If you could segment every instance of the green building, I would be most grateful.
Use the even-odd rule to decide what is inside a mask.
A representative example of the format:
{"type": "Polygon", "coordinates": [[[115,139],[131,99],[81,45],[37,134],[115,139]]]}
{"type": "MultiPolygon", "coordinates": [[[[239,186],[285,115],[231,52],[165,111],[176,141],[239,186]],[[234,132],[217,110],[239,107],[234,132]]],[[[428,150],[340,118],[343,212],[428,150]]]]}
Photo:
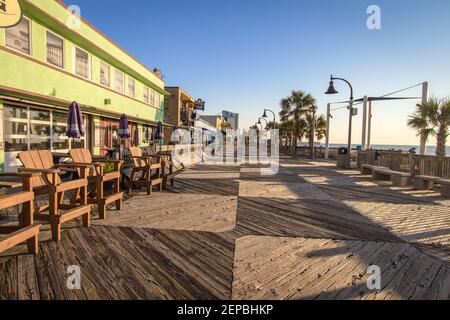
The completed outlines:
{"type": "Polygon", "coordinates": [[[94,155],[103,155],[117,143],[117,132],[120,115],[128,114],[132,136],[128,143],[143,145],[150,142],[158,121],[164,121],[164,83],[160,78],[83,19],[78,20],[61,1],[45,0],[19,0],[24,16],[18,25],[8,28],[0,28],[0,114],[2,118],[0,122],[0,164],[2,170],[13,171],[19,164],[16,158],[19,152],[32,149],[49,150],[56,152],[64,152],[75,147],[84,147],[90,149],[94,155]],[[87,131],[86,136],[79,140],[69,139],[65,136],[68,106],[74,100],[81,106],[87,131]]]}

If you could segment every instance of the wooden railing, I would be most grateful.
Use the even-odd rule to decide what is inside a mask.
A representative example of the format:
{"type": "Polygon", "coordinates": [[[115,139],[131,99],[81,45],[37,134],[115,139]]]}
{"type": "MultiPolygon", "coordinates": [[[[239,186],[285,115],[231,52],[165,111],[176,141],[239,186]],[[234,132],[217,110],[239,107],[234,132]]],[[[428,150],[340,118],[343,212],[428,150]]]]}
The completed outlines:
{"type": "Polygon", "coordinates": [[[450,157],[442,157],[418,155],[406,153],[387,151],[381,151],[370,150],[366,151],[362,151],[358,153],[358,166],[360,169],[363,164],[375,165],[389,168],[394,171],[407,172],[411,173],[413,175],[424,175],[438,177],[446,179],[450,179],[450,157]]]}

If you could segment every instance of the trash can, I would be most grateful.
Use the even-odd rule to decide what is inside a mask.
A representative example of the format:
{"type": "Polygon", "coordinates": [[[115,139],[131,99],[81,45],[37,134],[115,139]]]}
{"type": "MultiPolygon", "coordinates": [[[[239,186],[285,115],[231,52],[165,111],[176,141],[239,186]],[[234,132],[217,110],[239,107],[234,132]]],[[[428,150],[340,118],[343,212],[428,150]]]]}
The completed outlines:
{"type": "Polygon", "coordinates": [[[343,147],[338,149],[337,162],[337,166],[340,168],[345,169],[349,169],[348,152],[348,148],[345,148],[343,147]]]}

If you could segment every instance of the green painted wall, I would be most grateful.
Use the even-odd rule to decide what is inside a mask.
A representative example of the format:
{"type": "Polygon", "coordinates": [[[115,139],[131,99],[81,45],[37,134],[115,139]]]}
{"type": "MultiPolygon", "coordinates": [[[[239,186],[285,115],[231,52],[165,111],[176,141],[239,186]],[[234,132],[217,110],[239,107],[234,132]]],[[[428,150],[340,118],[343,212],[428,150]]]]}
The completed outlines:
{"type": "MultiPolygon", "coordinates": [[[[158,107],[149,105],[143,102],[144,85],[164,92],[164,83],[152,73],[88,25],[82,22],[80,30],[72,31],[65,26],[69,15],[66,9],[55,1],[41,0],[25,1],[21,0],[21,5],[26,17],[32,19],[31,28],[32,39],[31,48],[31,57],[46,64],[46,34],[48,30],[64,38],[64,71],[73,74],[75,49],[77,45],[91,54],[91,82],[87,82],[78,78],[31,61],[23,57],[0,50],[0,67],[3,73],[9,76],[0,78],[0,85],[10,87],[64,100],[70,101],[75,100],[82,104],[117,113],[125,113],[130,116],[153,122],[163,120],[163,103],[158,107]],[[114,70],[119,69],[125,73],[124,96],[102,86],[94,85],[100,83],[100,64],[102,60],[110,64],[110,89],[113,88],[114,70]],[[83,47],[82,36],[108,52],[108,56],[89,47],[83,47]],[[127,98],[129,75],[135,80],[135,99],[127,98]],[[111,99],[111,105],[104,105],[105,99],[111,99]],[[56,25],[54,19],[65,24],[61,25],[56,25]],[[143,77],[144,82],[139,81],[138,77],[143,77]],[[33,6],[39,7],[43,11],[37,10],[33,6]],[[127,74],[127,68],[132,71],[127,74]],[[98,58],[97,53],[103,56],[98,58]],[[136,72],[140,74],[135,78],[136,72]]],[[[5,31],[0,29],[0,45],[5,46],[5,31]]],[[[157,92],[163,101],[163,94],[157,92]]]]}

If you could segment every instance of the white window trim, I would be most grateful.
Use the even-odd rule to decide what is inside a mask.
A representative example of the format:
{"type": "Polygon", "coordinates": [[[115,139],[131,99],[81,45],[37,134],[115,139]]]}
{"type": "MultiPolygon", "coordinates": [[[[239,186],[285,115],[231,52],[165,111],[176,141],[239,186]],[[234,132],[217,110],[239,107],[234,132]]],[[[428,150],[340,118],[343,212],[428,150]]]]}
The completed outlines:
{"type": "Polygon", "coordinates": [[[126,85],[125,80],[125,73],[120,70],[116,68],[114,68],[114,85],[113,87],[114,91],[118,92],[122,94],[125,94],[126,85]],[[122,91],[118,91],[116,88],[116,73],[117,71],[121,73],[122,75],[122,91]]]}
{"type": "Polygon", "coordinates": [[[11,47],[7,45],[6,36],[6,32],[7,28],[3,28],[4,30],[5,47],[18,53],[24,55],[32,57],[33,55],[33,50],[32,41],[33,37],[32,30],[32,20],[29,18],[23,15],[22,18],[28,20],[29,24],[29,53],[25,53],[17,49],[11,47]]]}
{"type": "Polygon", "coordinates": [[[100,60],[99,78],[99,84],[107,88],[111,88],[112,86],[112,80],[111,73],[112,75],[111,69],[112,71],[112,66],[108,63],[103,60],[100,60]],[[108,72],[109,76],[108,77],[109,81],[109,85],[108,86],[101,83],[101,71],[102,63],[103,63],[108,66],[108,72]]]}
{"type": "Polygon", "coordinates": [[[92,82],[92,58],[91,54],[87,51],[77,46],[74,46],[73,51],[73,74],[78,77],[85,79],[91,80],[92,82]],[[78,49],[88,54],[88,78],[85,77],[76,73],[76,50],[78,49]]]}
{"type": "Polygon", "coordinates": [[[45,28],[45,63],[46,63],[51,66],[58,68],[62,70],[65,70],[66,64],[66,60],[65,56],[66,50],[66,43],[64,38],[55,33],[50,30],[45,28]],[[62,67],[49,63],[47,57],[47,32],[48,32],[61,39],[62,40],[63,48],[63,65],[62,67]]]}
{"type": "Polygon", "coordinates": [[[136,96],[136,80],[133,78],[129,76],[127,78],[127,95],[132,98],[135,98],[136,96]],[[131,95],[129,90],[130,80],[132,80],[133,84],[133,95],[131,95]]]}

